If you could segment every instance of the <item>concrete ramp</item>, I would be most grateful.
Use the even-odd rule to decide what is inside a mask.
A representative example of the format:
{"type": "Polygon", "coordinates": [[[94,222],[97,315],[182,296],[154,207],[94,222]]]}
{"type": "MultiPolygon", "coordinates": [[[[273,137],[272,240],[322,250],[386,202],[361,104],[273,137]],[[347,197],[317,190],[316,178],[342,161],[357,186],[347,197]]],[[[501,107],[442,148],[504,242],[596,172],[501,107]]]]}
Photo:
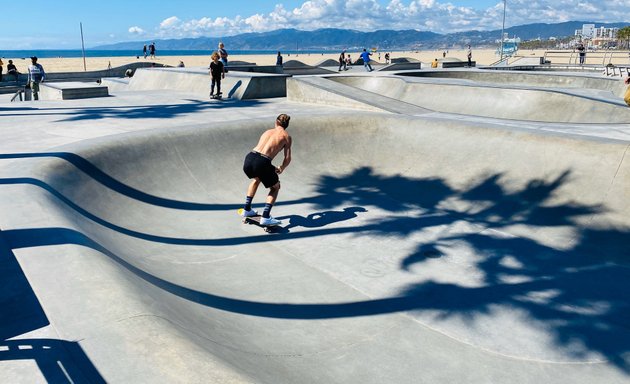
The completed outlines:
{"type": "Polygon", "coordinates": [[[630,123],[630,111],[622,100],[609,93],[573,91],[568,89],[546,89],[530,87],[500,87],[469,81],[416,81],[400,77],[348,77],[331,77],[330,79],[358,89],[398,100],[430,110],[442,112],[507,119],[548,122],[599,123],[610,123],[617,124],[630,123]]]}
{"type": "MultiPolygon", "coordinates": [[[[32,214],[27,220],[17,212],[4,212],[2,236],[28,276],[45,313],[59,336],[78,344],[104,382],[403,383],[488,382],[623,383],[630,373],[630,305],[626,297],[630,287],[630,162],[628,143],[537,134],[428,117],[411,118],[366,112],[359,115],[293,116],[289,130],[294,138],[293,163],[283,174],[279,203],[271,212],[285,222],[280,234],[268,235],[258,227],[242,224],[235,212],[243,203],[247,181],[241,170],[243,158],[270,122],[258,120],[163,129],[96,139],[42,153],[15,155],[16,167],[3,173],[1,194],[10,194],[18,206],[32,214]]],[[[259,210],[264,198],[262,189],[254,202],[259,210]]]]}
{"type": "Polygon", "coordinates": [[[320,77],[300,77],[287,80],[287,99],[292,101],[332,105],[372,111],[383,111],[402,114],[413,115],[425,114],[431,112],[428,110],[409,103],[403,102],[394,98],[362,90],[328,78],[320,77]]]}

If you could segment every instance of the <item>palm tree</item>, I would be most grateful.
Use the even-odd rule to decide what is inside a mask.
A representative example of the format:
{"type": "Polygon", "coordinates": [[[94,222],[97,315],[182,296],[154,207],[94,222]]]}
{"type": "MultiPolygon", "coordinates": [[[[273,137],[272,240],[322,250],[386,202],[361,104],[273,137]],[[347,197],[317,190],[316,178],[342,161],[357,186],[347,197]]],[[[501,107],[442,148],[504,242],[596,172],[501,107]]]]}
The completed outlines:
{"type": "Polygon", "coordinates": [[[617,33],[617,38],[620,40],[621,44],[621,48],[630,48],[630,26],[620,28],[617,33]]]}

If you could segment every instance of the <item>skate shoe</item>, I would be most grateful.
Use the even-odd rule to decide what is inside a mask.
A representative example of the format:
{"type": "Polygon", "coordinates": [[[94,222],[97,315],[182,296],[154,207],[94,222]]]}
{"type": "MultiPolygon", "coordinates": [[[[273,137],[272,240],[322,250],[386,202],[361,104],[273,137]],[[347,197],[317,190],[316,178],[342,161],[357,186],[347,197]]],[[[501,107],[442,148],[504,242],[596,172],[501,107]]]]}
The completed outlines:
{"type": "Polygon", "coordinates": [[[281,221],[276,219],[272,217],[267,218],[261,217],[260,222],[261,225],[264,226],[275,226],[281,224],[281,221]]]}
{"type": "Polygon", "coordinates": [[[242,216],[243,217],[251,217],[258,216],[258,212],[254,210],[248,210],[250,211],[244,210],[243,209],[242,216]]]}

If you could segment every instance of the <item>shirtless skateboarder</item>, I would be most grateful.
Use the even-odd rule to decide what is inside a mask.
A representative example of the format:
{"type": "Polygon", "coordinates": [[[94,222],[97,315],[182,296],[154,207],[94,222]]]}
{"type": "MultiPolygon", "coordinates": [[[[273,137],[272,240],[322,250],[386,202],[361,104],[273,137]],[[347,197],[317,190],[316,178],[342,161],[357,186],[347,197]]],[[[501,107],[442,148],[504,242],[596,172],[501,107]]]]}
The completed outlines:
{"type": "Polygon", "coordinates": [[[264,132],[261,136],[257,145],[245,158],[243,169],[246,175],[251,179],[253,179],[248,188],[245,206],[244,205],[243,217],[249,217],[256,216],[258,213],[252,209],[251,204],[258,187],[262,182],[269,191],[260,222],[262,226],[277,225],[281,222],[270,216],[270,212],[277,198],[280,187],[280,183],[278,175],[284,171],[291,161],[291,152],[292,138],[286,131],[289,125],[290,116],[284,114],[280,114],[275,121],[275,127],[264,132]],[[282,164],[278,167],[273,166],[272,160],[282,149],[284,152],[284,158],[282,164]]]}

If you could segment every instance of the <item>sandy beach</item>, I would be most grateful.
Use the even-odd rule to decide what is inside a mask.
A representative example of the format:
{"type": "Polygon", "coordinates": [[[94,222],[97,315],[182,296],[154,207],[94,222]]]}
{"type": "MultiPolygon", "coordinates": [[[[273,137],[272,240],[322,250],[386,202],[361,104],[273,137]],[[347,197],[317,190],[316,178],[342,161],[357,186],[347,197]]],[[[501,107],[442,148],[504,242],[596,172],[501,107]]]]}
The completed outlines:
{"type": "MultiPolygon", "coordinates": [[[[87,71],[104,70],[109,66],[113,68],[140,61],[153,62],[170,66],[177,66],[180,60],[184,62],[186,67],[207,67],[210,61],[210,55],[194,56],[160,56],[158,50],[156,59],[129,57],[108,57],[86,58],[85,63],[87,71]]],[[[39,62],[47,72],[79,72],[84,71],[84,65],[83,58],[41,58],[39,62]]],[[[314,65],[328,59],[338,60],[339,53],[312,54],[283,54],[284,61],[297,60],[309,65],[314,65]]],[[[390,53],[391,58],[407,57],[416,59],[426,63],[432,62],[435,58],[442,59],[443,51],[399,51],[390,53]]],[[[229,55],[229,60],[250,62],[260,65],[275,65],[276,59],[276,54],[264,55],[235,55],[229,55]]],[[[473,59],[479,65],[488,65],[497,61],[498,57],[493,49],[473,49],[473,59]]],[[[4,57],[3,62],[7,63],[8,59],[12,59],[20,72],[25,73],[30,60],[19,58],[4,57]]],[[[445,57],[466,61],[466,51],[467,50],[449,50],[445,57]]],[[[380,60],[378,52],[372,55],[372,59],[381,63],[385,62],[384,56],[385,52],[380,52],[380,60]]],[[[521,55],[543,55],[545,51],[523,51],[521,55]]],[[[359,57],[359,52],[349,52],[353,61],[359,57]]]]}

